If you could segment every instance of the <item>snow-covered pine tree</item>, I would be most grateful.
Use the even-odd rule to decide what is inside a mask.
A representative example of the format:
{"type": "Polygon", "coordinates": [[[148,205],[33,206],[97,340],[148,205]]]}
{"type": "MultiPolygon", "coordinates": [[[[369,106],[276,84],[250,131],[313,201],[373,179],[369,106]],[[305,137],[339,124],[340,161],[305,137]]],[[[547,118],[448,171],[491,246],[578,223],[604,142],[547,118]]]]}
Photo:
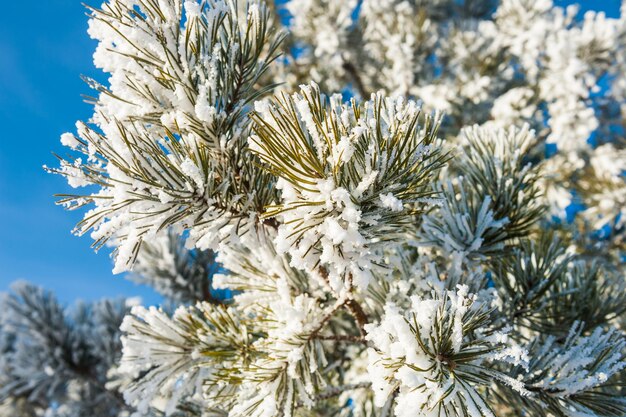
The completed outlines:
{"type": "Polygon", "coordinates": [[[626,181],[626,5],[619,20],[590,11],[580,18],[575,7],[555,7],[550,0],[346,0],[295,0],[267,5],[259,1],[110,0],[91,12],[89,34],[99,41],[94,63],[110,76],[106,85],[88,80],[98,92],[93,119],[60,138],[72,150],[57,169],[73,187],[89,186],[83,194],[62,196],[61,203],[71,209],[90,206],[76,233],[92,233],[96,247],[113,246],[116,272],[154,270],[152,282],[181,304],[175,311],[135,306],[122,322],[122,356],[115,373],[126,403],[142,414],[249,417],[292,416],[472,416],[624,416],[626,364],[624,266],[626,181]],[[227,303],[193,302],[197,294],[210,295],[201,275],[164,274],[157,251],[143,260],[143,248],[171,234],[184,240],[186,247],[214,251],[222,267],[213,281],[214,289],[229,289],[234,295],[227,303]]]}
{"type": "Polygon", "coordinates": [[[71,309],[64,309],[52,294],[30,284],[19,282],[12,285],[12,295],[5,294],[0,301],[2,315],[0,319],[0,416],[33,417],[37,416],[64,417],[94,415],[105,417],[128,415],[131,408],[126,405],[122,395],[118,390],[107,388],[121,355],[120,326],[125,315],[129,313],[131,300],[102,301],[91,304],[78,304],[71,309]]]}

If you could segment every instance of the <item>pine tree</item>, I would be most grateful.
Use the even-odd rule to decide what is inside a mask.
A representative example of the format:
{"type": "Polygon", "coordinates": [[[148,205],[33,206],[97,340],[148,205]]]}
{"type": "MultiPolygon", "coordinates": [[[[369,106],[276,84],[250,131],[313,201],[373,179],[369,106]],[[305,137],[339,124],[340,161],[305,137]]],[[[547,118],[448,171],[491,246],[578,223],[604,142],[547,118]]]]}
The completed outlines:
{"type": "Polygon", "coordinates": [[[89,207],[75,233],[92,233],[95,249],[112,246],[116,272],[130,272],[130,279],[152,285],[170,301],[160,308],[107,302],[66,311],[43,290],[21,286],[5,299],[0,342],[0,412],[31,416],[132,415],[260,417],[577,416],[620,417],[626,415],[626,296],[624,274],[626,180],[626,2],[620,19],[554,6],[551,0],[345,0],[294,0],[269,4],[255,0],[108,0],[99,8],[90,8],[89,35],[99,42],[93,62],[109,76],[107,84],[86,80],[96,91],[93,117],[60,138],[69,151],[54,171],[85,192],[60,196],[59,203],[70,209],[89,207]]]}

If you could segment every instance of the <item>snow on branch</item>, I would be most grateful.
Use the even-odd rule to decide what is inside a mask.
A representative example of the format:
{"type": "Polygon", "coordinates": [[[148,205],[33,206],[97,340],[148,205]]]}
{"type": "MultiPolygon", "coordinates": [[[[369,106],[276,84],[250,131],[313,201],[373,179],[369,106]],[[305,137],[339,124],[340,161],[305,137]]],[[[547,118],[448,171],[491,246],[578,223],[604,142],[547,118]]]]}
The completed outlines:
{"type": "Polygon", "coordinates": [[[487,365],[494,359],[509,361],[515,364],[524,366],[528,360],[527,353],[508,338],[505,333],[488,330],[494,320],[488,308],[476,300],[476,296],[468,294],[466,286],[459,286],[457,291],[435,292],[430,298],[422,299],[416,296],[411,299],[411,308],[405,312],[400,311],[396,305],[389,304],[379,325],[367,325],[368,338],[375,347],[369,350],[369,362],[368,371],[372,380],[376,404],[383,408],[391,394],[395,395],[395,416],[400,417],[407,416],[464,415],[462,410],[466,410],[473,416],[495,416],[492,408],[482,396],[480,386],[487,387],[491,379],[496,378],[519,390],[519,395],[526,395],[525,391],[518,383],[487,365]]]}
{"type": "Polygon", "coordinates": [[[598,328],[587,336],[581,335],[584,325],[580,322],[573,325],[565,340],[560,342],[553,337],[535,339],[528,348],[530,359],[527,370],[517,369],[517,375],[513,375],[531,394],[523,398],[511,397],[520,401],[529,409],[542,414],[549,412],[558,416],[623,416],[626,412],[626,400],[619,390],[623,387],[623,371],[626,366],[626,336],[616,329],[606,330],[598,328]]]}
{"type": "Polygon", "coordinates": [[[281,218],[277,240],[279,250],[291,254],[293,266],[307,270],[322,264],[328,271],[331,285],[337,293],[348,284],[344,277],[349,272],[358,288],[366,288],[372,277],[372,271],[381,259],[375,248],[399,239],[406,229],[408,218],[424,211],[434,199],[430,183],[447,159],[437,139],[439,116],[423,116],[415,102],[378,94],[362,104],[354,100],[342,105],[341,97],[336,95],[327,100],[316,84],[310,84],[291,96],[283,95],[270,102],[258,102],[253,116],[255,133],[250,140],[250,148],[266,164],[265,168],[278,177],[277,188],[281,189],[281,202],[269,208],[264,216],[281,218]]]}
{"type": "Polygon", "coordinates": [[[64,135],[62,139],[79,156],[59,157],[62,167],[49,170],[65,176],[73,187],[96,185],[86,193],[61,196],[59,203],[70,208],[94,205],[74,230],[80,235],[91,231],[97,249],[108,241],[116,246],[116,273],[127,270],[132,266],[143,240],[170,226],[191,229],[191,242],[203,248],[216,248],[218,241],[231,233],[232,223],[251,220],[274,196],[271,177],[256,169],[253,159],[244,151],[249,123],[246,113],[250,103],[264,95],[272,86],[259,84],[270,63],[277,58],[282,35],[271,26],[269,11],[262,2],[239,3],[233,0],[201,2],[169,0],[160,2],[115,0],[104,4],[101,9],[91,9],[90,34],[100,42],[94,57],[96,65],[111,75],[108,87],[92,83],[100,93],[91,124],[78,123],[78,136],[64,135]]]}
{"type": "MultiPolygon", "coordinates": [[[[136,375],[135,380],[128,385],[124,391],[125,400],[142,411],[147,411],[154,401],[167,400],[166,412],[170,413],[175,410],[181,397],[204,394],[207,399],[232,394],[241,380],[241,369],[250,358],[252,337],[245,322],[235,311],[222,306],[216,306],[206,303],[199,303],[191,307],[179,307],[171,318],[164,311],[154,308],[135,307],[125,319],[121,327],[125,334],[122,338],[123,352],[120,371],[130,375],[136,375]]],[[[217,405],[208,401],[204,404],[209,407],[217,405]]]]}

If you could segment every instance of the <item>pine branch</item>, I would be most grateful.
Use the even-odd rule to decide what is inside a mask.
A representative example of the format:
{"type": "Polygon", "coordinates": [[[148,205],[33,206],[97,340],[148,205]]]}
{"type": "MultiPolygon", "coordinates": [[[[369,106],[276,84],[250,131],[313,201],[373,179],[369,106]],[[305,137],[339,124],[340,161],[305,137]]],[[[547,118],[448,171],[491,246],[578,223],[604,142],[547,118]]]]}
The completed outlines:
{"type": "Polygon", "coordinates": [[[527,370],[515,369],[513,376],[522,382],[530,395],[522,397],[516,396],[508,397],[507,401],[515,407],[526,410],[534,416],[545,415],[546,410],[558,416],[568,416],[573,412],[586,413],[591,415],[617,417],[626,413],[626,400],[619,394],[619,390],[624,384],[622,371],[626,365],[624,360],[626,339],[622,333],[614,329],[607,331],[598,328],[586,338],[581,335],[583,327],[582,323],[576,323],[571,329],[566,339],[561,345],[552,337],[538,338],[532,342],[529,348],[530,361],[527,370]]]}
{"type": "Polygon", "coordinates": [[[524,353],[514,345],[507,346],[507,337],[492,330],[494,318],[491,312],[483,305],[474,302],[477,298],[467,294],[467,287],[460,286],[456,292],[433,293],[430,299],[413,298],[410,311],[401,312],[395,304],[388,304],[380,324],[367,326],[367,339],[375,347],[368,359],[368,372],[373,383],[375,402],[378,407],[384,407],[391,395],[399,389],[399,393],[396,399],[396,411],[414,409],[417,403],[421,413],[447,413],[454,416],[461,415],[458,410],[474,409],[477,416],[493,416],[492,407],[481,394],[495,378],[516,388],[520,385],[488,363],[494,359],[524,364],[524,353]]]}
{"type": "Polygon", "coordinates": [[[292,262],[303,269],[319,264],[326,268],[332,289],[339,293],[344,285],[343,281],[349,273],[357,287],[366,287],[379,260],[376,251],[381,244],[399,240],[410,224],[411,217],[424,213],[434,194],[428,183],[446,162],[447,156],[437,144],[438,117],[422,116],[415,102],[394,101],[379,94],[365,103],[340,104],[336,95],[327,100],[315,83],[290,96],[283,95],[266,104],[260,104],[252,116],[255,135],[250,138],[250,148],[264,163],[262,168],[278,177],[277,187],[282,190],[281,203],[267,207],[264,217],[282,217],[278,231],[279,247],[291,254],[292,262]],[[348,236],[352,236],[352,242],[344,242],[348,236]]]}
{"type": "Polygon", "coordinates": [[[79,235],[93,229],[96,250],[109,241],[116,246],[116,272],[128,270],[134,262],[142,242],[170,226],[192,230],[190,241],[204,238],[203,249],[214,245],[223,238],[219,233],[222,228],[235,225],[242,235],[256,223],[260,211],[275,198],[274,179],[256,168],[256,161],[245,149],[249,126],[248,106],[275,86],[258,84],[278,54],[283,36],[270,26],[271,15],[262,2],[246,4],[243,8],[234,0],[196,3],[168,0],[157,4],[144,0],[132,4],[116,0],[104,4],[101,9],[91,8],[91,34],[100,41],[95,63],[112,74],[110,87],[93,84],[100,91],[93,126],[79,125],[78,138],[68,134],[64,136],[75,154],[84,154],[85,160],[79,157],[61,158],[61,167],[48,170],[65,176],[72,186],[98,185],[98,191],[84,195],[77,194],[61,196],[59,203],[71,209],[94,203],[95,207],[74,229],[79,235]]]}

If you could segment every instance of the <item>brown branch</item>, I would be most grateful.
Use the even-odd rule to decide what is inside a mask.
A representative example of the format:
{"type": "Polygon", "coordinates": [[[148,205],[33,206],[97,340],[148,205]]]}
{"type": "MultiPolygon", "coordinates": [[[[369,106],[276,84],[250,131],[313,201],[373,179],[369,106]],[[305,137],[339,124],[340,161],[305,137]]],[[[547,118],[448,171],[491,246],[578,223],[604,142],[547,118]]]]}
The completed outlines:
{"type": "Polygon", "coordinates": [[[278,221],[274,218],[267,218],[262,220],[262,224],[273,228],[277,230],[279,225],[278,221]]]}
{"type": "Polygon", "coordinates": [[[353,277],[351,273],[348,276],[348,280],[350,296],[345,304],[348,309],[354,318],[357,324],[361,337],[364,337],[366,333],[364,327],[369,321],[367,316],[362,307],[355,299],[351,297],[352,293],[353,285],[353,277]]]}
{"type": "Polygon", "coordinates": [[[349,61],[344,61],[342,67],[350,77],[353,81],[355,87],[362,99],[363,98],[367,98],[367,94],[362,80],[355,66],[349,61]]]}
{"type": "Polygon", "coordinates": [[[211,293],[210,289],[210,285],[209,278],[207,277],[206,276],[202,283],[202,301],[204,301],[208,302],[212,304],[214,303],[214,299],[211,293]]]}
{"type": "Polygon", "coordinates": [[[390,415],[395,398],[396,397],[398,393],[398,389],[396,388],[391,395],[387,400],[382,409],[381,412],[380,416],[382,417],[386,417],[390,415]]]}
{"type": "MultiPolygon", "coordinates": [[[[360,333],[361,337],[365,337],[365,332],[364,327],[369,321],[367,316],[360,304],[349,294],[348,298],[344,303],[348,310],[355,320],[360,333]]],[[[328,285],[329,283],[328,276],[328,272],[326,268],[321,265],[318,269],[321,276],[328,285]]],[[[351,272],[348,276],[349,293],[352,293],[353,285],[352,283],[353,279],[351,272]]]]}
{"type": "Polygon", "coordinates": [[[354,318],[358,326],[361,337],[365,337],[365,332],[364,327],[368,322],[368,318],[360,304],[355,300],[351,298],[345,304],[348,309],[354,318]]]}
{"type": "Polygon", "coordinates": [[[319,324],[310,334],[308,340],[315,338],[317,338],[319,333],[330,319],[331,319],[335,312],[340,309],[344,304],[345,306],[346,301],[337,300],[336,304],[333,307],[326,315],[319,324]]]}

